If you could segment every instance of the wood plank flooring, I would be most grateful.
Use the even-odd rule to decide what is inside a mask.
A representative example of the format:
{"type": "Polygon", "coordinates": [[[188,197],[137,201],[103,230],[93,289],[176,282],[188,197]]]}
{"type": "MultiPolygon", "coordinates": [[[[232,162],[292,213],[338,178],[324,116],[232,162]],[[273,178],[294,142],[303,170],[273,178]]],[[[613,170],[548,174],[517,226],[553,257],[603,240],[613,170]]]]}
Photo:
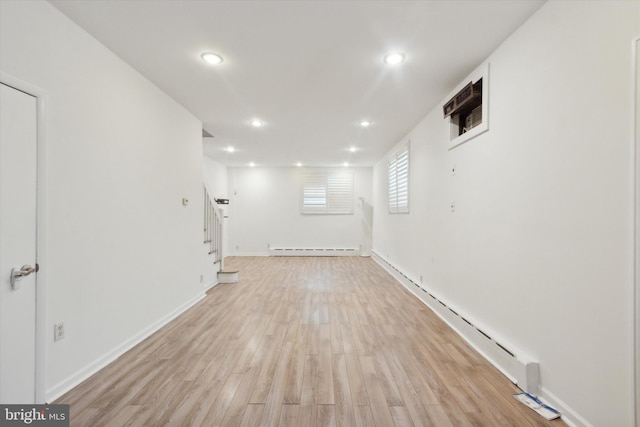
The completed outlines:
{"type": "Polygon", "coordinates": [[[562,426],[562,421],[548,422],[511,397],[519,390],[472,349],[422,303],[400,285],[370,258],[352,257],[323,258],[247,257],[226,259],[225,267],[240,270],[239,283],[216,285],[200,303],[55,402],[70,404],[71,426],[353,426],[562,426]]]}

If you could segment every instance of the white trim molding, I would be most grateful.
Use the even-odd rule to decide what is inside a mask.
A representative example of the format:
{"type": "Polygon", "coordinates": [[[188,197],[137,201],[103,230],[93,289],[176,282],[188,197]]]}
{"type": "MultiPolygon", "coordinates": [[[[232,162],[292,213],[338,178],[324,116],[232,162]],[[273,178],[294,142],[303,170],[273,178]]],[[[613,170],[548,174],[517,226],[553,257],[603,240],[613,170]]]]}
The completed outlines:
{"type": "Polygon", "coordinates": [[[634,231],[634,246],[633,250],[634,256],[634,276],[633,280],[634,286],[633,292],[634,342],[633,352],[634,368],[634,408],[635,426],[640,427],[640,217],[640,104],[640,36],[633,41],[632,51],[633,65],[633,79],[632,83],[633,91],[633,114],[632,118],[633,126],[633,142],[632,146],[633,154],[633,185],[632,183],[634,203],[633,205],[634,231]]]}
{"type": "Polygon", "coordinates": [[[158,320],[128,340],[113,349],[109,352],[52,387],[46,393],[46,402],[51,402],[76,386],[109,364],[144,340],[195,305],[206,296],[204,292],[198,294],[162,318],[158,320]]]}

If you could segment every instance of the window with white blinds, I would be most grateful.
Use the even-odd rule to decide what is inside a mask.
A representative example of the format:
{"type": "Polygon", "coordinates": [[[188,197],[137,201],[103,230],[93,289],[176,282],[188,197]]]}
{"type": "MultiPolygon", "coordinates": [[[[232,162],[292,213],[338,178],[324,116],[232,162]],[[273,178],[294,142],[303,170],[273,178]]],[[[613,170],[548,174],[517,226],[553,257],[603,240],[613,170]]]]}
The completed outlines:
{"type": "Polygon", "coordinates": [[[341,173],[317,172],[313,173],[308,173],[303,176],[303,193],[302,214],[353,214],[353,174],[345,172],[341,173]]]}
{"type": "Polygon", "coordinates": [[[397,152],[393,155],[389,161],[388,176],[388,207],[390,213],[409,213],[409,142],[397,152]]]}

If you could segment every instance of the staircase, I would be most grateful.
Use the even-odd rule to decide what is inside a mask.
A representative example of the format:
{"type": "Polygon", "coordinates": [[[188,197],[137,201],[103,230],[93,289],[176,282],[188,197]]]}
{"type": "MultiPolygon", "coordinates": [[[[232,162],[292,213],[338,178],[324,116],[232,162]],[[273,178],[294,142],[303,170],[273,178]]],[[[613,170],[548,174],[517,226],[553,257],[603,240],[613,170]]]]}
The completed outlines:
{"type": "Polygon", "coordinates": [[[213,256],[213,264],[218,267],[217,275],[218,283],[236,283],[238,280],[238,271],[230,271],[224,270],[223,241],[223,228],[222,224],[223,215],[221,210],[210,196],[206,186],[203,187],[204,201],[204,244],[208,245],[208,254],[213,256]]]}
{"type": "Polygon", "coordinates": [[[218,209],[214,204],[209,194],[209,193],[205,186],[203,190],[204,196],[204,244],[208,244],[208,254],[213,256],[213,264],[220,264],[220,271],[222,267],[223,258],[222,253],[222,216],[218,209]]]}

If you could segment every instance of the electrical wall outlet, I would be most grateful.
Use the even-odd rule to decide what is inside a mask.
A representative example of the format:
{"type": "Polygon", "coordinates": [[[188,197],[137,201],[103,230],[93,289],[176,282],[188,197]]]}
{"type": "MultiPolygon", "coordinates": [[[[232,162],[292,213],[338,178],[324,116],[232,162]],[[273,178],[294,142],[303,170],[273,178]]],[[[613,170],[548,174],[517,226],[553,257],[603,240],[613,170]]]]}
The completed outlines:
{"type": "Polygon", "coordinates": [[[60,322],[61,323],[54,324],[54,341],[58,341],[64,338],[65,334],[65,330],[64,323],[60,322]]]}

